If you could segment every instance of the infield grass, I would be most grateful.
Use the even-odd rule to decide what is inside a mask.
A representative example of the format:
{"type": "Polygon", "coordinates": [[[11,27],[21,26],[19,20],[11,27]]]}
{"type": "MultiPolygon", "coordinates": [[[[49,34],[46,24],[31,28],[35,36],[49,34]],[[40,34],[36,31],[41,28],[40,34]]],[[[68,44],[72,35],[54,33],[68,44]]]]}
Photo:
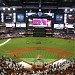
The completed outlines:
{"type": "MultiPolygon", "coordinates": [[[[39,37],[28,37],[24,38],[16,38],[12,39],[6,44],[0,47],[0,56],[4,55],[9,57],[10,55],[7,54],[9,51],[23,48],[30,47],[43,47],[56,48],[62,50],[67,51],[71,53],[72,53],[71,57],[75,58],[75,41],[62,39],[57,38],[53,38],[39,37]]],[[[48,54],[41,52],[43,50],[37,51],[39,52],[35,52],[36,50],[35,51],[31,53],[32,52],[25,53],[18,57],[21,58],[29,58],[27,57],[31,58],[30,57],[32,58],[36,56],[36,53],[40,54],[41,55],[45,58],[49,58],[50,56],[50,59],[60,58],[56,55],[52,54],[53,53],[48,54]],[[28,55],[29,53],[30,55],[31,56],[28,55]]],[[[0,40],[0,43],[4,42],[6,40],[0,40]]]]}

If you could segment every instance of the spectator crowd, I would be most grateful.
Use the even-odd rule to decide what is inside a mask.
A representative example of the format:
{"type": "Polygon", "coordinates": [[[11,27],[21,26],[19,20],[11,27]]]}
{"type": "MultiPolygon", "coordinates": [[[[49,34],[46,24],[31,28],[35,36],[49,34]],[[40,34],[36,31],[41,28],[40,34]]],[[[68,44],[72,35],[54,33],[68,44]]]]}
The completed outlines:
{"type": "Polygon", "coordinates": [[[29,70],[25,69],[23,65],[22,65],[10,58],[8,58],[4,56],[0,57],[0,75],[75,75],[75,60],[74,59],[72,60],[67,60],[63,62],[55,64],[51,63],[53,64],[48,64],[44,66],[47,68],[47,69],[43,71],[37,70],[39,71],[29,70]]]}

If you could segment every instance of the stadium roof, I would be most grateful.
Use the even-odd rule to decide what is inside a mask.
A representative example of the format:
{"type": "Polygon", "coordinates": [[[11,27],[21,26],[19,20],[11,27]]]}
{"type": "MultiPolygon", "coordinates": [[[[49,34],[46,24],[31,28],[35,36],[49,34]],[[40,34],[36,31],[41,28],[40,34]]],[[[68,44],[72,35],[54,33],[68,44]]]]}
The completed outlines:
{"type": "Polygon", "coordinates": [[[74,9],[75,5],[75,0],[0,0],[0,7],[5,7],[18,6],[29,8],[37,8],[41,7],[43,9],[44,8],[48,8],[48,9],[56,7],[73,7],[74,9]]]}

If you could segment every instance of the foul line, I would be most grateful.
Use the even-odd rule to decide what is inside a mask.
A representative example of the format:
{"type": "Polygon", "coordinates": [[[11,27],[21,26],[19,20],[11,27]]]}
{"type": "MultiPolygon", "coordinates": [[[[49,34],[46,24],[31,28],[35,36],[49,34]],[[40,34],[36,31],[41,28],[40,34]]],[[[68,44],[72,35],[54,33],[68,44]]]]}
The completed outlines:
{"type": "Polygon", "coordinates": [[[2,46],[11,40],[11,38],[9,39],[4,42],[0,44],[0,48],[2,46]]]}

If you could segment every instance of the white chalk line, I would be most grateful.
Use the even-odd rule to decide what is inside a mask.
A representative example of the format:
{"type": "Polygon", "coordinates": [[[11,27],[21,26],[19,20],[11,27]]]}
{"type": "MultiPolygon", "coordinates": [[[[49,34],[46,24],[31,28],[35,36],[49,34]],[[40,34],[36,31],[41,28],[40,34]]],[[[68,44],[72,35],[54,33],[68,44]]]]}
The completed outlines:
{"type": "Polygon", "coordinates": [[[10,38],[4,42],[0,44],[0,47],[7,43],[12,39],[10,38]]]}

